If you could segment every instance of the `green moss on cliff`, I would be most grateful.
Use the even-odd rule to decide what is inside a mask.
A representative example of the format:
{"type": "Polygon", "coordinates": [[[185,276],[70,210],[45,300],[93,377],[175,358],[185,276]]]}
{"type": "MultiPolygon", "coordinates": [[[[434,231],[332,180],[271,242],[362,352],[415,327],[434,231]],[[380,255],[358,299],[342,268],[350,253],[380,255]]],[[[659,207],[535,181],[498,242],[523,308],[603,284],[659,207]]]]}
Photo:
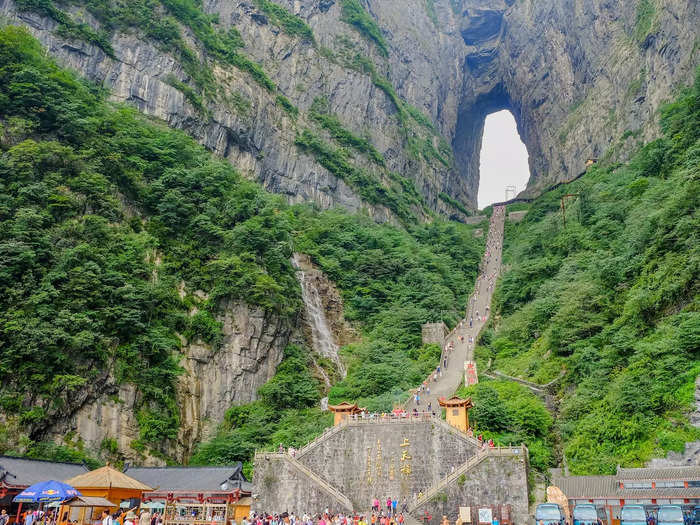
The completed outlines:
{"type": "Polygon", "coordinates": [[[312,29],[300,17],[295,15],[282,6],[279,5],[270,0],[254,0],[255,5],[265,13],[273,24],[279,26],[288,34],[292,36],[297,36],[308,40],[314,42],[314,37],[312,29]]]}
{"type": "Polygon", "coordinates": [[[379,27],[376,22],[357,0],[342,0],[342,20],[355,28],[366,38],[374,43],[383,56],[388,56],[388,47],[379,27]]]}

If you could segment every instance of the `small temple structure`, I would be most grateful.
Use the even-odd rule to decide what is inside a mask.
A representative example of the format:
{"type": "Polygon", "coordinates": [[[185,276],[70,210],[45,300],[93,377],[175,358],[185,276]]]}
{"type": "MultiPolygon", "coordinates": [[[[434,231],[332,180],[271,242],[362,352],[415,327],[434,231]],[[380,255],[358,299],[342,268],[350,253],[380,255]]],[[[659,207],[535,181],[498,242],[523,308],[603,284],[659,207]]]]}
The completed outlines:
{"type": "Polygon", "coordinates": [[[446,408],[446,419],[447,423],[463,432],[467,432],[469,425],[468,410],[474,406],[472,402],[471,398],[464,399],[454,396],[448,400],[442,399],[438,400],[440,406],[446,408]]]}
{"type": "Polygon", "coordinates": [[[338,425],[342,423],[347,421],[350,416],[358,414],[365,410],[361,408],[356,404],[352,404],[347,402],[343,402],[337,405],[329,405],[328,409],[334,413],[334,425],[338,425]]]}
{"type": "Polygon", "coordinates": [[[66,483],[78,489],[83,496],[96,497],[104,498],[117,504],[117,506],[124,500],[133,501],[140,500],[143,492],[152,491],[153,488],[108,465],[79,475],[66,480],[66,483]]]}

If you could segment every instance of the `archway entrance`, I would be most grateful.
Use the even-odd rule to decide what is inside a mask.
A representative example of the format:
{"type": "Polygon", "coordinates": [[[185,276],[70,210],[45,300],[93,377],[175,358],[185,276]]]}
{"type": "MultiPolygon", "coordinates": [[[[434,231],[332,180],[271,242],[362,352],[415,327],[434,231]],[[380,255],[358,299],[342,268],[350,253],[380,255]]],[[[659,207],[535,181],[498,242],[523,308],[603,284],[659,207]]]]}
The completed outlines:
{"type": "Polygon", "coordinates": [[[481,145],[479,173],[478,198],[478,206],[481,210],[492,203],[506,200],[506,189],[514,186],[516,194],[525,189],[530,176],[527,150],[519,135],[515,119],[512,113],[508,110],[502,110],[490,114],[486,117],[481,145]]]}

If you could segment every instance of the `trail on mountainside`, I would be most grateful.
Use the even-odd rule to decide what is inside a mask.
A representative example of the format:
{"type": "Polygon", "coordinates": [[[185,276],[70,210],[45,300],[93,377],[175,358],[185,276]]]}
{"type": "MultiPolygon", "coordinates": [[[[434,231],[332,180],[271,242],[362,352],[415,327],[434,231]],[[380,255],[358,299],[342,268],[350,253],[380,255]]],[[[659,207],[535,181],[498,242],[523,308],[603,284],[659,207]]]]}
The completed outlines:
{"type": "Polygon", "coordinates": [[[465,361],[474,361],[474,347],[480,331],[488,320],[488,315],[496,278],[500,272],[505,215],[505,206],[495,206],[491,217],[485,252],[480,267],[480,272],[475,285],[475,289],[468,301],[465,316],[445,339],[440,366],[441,373],[436,380],[434,372],[426,383],[430,390],[421,391],[418,406],[413,397],[408,400],[407,407],[425,411],[430,403],[431,409],[436,409],[439,398],[451,396],[463,382],[465,361]],[[446,359],[447,367],[443,367],[446,359]]]}

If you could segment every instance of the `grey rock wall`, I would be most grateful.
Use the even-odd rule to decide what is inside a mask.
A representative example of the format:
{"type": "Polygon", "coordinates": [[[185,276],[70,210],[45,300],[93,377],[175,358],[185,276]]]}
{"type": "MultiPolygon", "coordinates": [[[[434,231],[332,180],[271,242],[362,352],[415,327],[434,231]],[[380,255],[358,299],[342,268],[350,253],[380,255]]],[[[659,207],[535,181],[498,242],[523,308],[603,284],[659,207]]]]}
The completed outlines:
{"type": "MultiPolygon", "coordinates": [[[[177,395],[180,412],[181,427],[176,440],[164,441],[162,452],[178,462],[186,462],[198,442],[210,436],[230,406],[255,400],[258,388],[273,376],[293,331],[292,324],[245,303],[232,301],[222,305],[218,319],[223,325],[223,343],[215,350],[200,341],[184,342],[180,363],[184,370],[177,383],[177,395]]],[[[88,450],[99,451],[105,439],[116,440],[119,455],[132,463],[150,465],[163,465],[164,459],[133,449],[131,444],[139,438],[139,428],[136,414],[141,396],[132,384],[116,385],[112,377],[95,395],[65,414],[44,432],[45,437],[62,443],[69,435],[75,440],[79,439],[88,450]]]]}
{"type": "Polygon", "coordinates": [[[294,467],[287,454],[264,454],[256,456],[253,481],[256,498],[253,505],[253,511],[278,512],[290,511],[320,513],[327,507],[332,511],[344,511],[343,499],[347,498],[356,513],[369,513],[374,496],[384,503],[388,496],[398,497],[400,504],[406,496],[412,523],[421,518],[427,509],[436,525],[444,513],[454,522],[460,506],[511,504],[513,521],[517,525],[524,525],[528,518],[527,458],[525,454],[490,455],[494,450],[459,477],[453,472],[476,454],[477,448],[472,440],[436,421],[396,423],[354,423],[331,430],[297,453],[295,460],[307,469],[307,475],[294,467]],[[431,487],[440,486],[450,473],[455,478],[424,504],[416,504],[419,493],[428,494],[431,487]],[[404,473],[400,468],[408,462],[412,465],[410,473],[404,473]],[[412,459],[401,461],[407,454],[412,459]]]}
{"type": "Polygon", "coordinates": [[[436,497],[412,512],[417,519],[423,517],[426,510],[432,518],[429,525],[438,525],[444,514],[451,523],[456,521],[459,515],[459,507],[469,507],[511,505],[512,521],[515,525],[524,525],[529,522],[527,476],[527,463],[524,458],[512,457],[488,457],[462,478],[459,478],[449,485],[436,497]]]}
{"type": "Polygon", "coordinates": [[[472,456],[476,450],[473,443],[430,421],[417,423],[375,423],[346,427],[297,459],[314,471],[320,473],[323,478],[346,494],[358,509],[369,508],[371,499],[376,496],[385,500],[388,495],[399,495],[412,499],[472,456]],[[402,463],[411,465],[411,474],[404,475],[401,471],[402,463]],[[413,459],[401,462],[404,451],[413,459]],[[402,446],[407,441],[408,446],[402,446]]]}
{"type": "Polygon", "coordinates": [[[322,513],[327,509],[333,513],[344,513],[348,510],[341,498],[335,497],[332,491],[324,489],[324,485],[306,474],[298,468],[284,455],[270,454],[272,455],[256,458],[255,469],[256,484],[253,491],[257,496],[253,501],[252,510],[256,512],[277,513],[289,512],[301,517],[306,511],[315,515],[322,513]]]}
{"type": "MultiPolygon", "coordinates": [[[[388,40],[389,56],[384,59],[371,44],[341,20],[342,2],[331,0],[275,0],[303,18],[314,29],[317,45],[290,37],[274,25],[250,1],[205,0],[204,10],[217,15],[223,28],[237,27],[246,43],[245,52],[265,68],[285,96],[303,111],[297,123],[274,104],[274,95],[258,87],[247,74],[232,68],[216,67],[216,77],[225,88],[224,98],[207,104],[212,118],[203,118],[185,100],[182,94],[164,81],[169,73],[184,81],[187,77],[175,59],[134,32],[116,33],[112,42],[117,58],[112,60],[95,47],[56,36],[54,21],[17,10],[13,0],[0,0],[0,12],[8,21],[26,25],[58,60],[110,89],[115,100],[124,101],[185,131],[272,191],[285,195],[290,202],[314,202],[324,208],[342,206],[353,211],[364,210],[379,221],[394,220],[389,209],[364,203],[356,191],[295,148],[294,135],[309,124],[303,115],[317,97],[325,97],[346,127],[359,134],[366,134],[387,160],[388,168],[413,180],[430,207],[446,215],[461,216],[437,196],[442,192],[475,207],[479,181],[479,155],[485,115],[496,110],[511,109],[530,156],[531,179],[527,193],[532,194],[557,181],[566,180],[581,172],[588,157],[624,158],[638,141],[657,137],[657,109],[680,85],[690,83],[699,60],[700,8],[695,0],[648,0],[654,8],[647,25],[638,21],[638,0],[432,0],[434,19],[426,0],[362,0],[388,40]],[[439,131],[453,145],[456,161],[452,169],[411,156],[392,101],[365,74],[343,65],[343,52],[367,55],[403,98],[430,116],[439,131]],[[224,100],[237,93],[251,103],[248,112],[238,111],[224,100]]],[[[96,25],[82,9],[74,9],[75,17],[96,25]]],[[[369,162],[357,154],[356,163],[371,169],[369,162]]]]}

